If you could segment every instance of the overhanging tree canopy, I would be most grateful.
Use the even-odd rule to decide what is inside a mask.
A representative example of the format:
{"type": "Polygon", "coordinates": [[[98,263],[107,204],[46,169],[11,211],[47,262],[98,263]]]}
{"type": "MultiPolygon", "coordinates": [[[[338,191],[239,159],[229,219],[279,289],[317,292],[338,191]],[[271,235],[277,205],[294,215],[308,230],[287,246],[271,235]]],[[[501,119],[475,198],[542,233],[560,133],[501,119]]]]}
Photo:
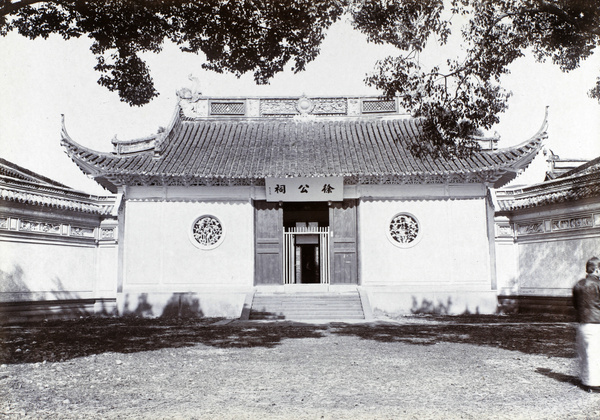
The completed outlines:
{"type": "MultiPolygon", "coordinates": [[[[149,69],[139,54],[145,52],[160,52],[165,40],[173,41],[185,52],[202,53],[206,56],[205,68],[219,72],[230,72],[236,75],[252,72],[257,83],[268,83],[271,77],[293,61],[293,71],[300,71],[319,54],[319,47],[330,24],[347,15],[354,28],[364,33],[370,42],[391,44],[399,49],[399,54],[382,59],[365,82],[378,88],[387,96],[399,95],[404,106],[412,115],[426,118],[429,137],[434,140],[434,151],[448,153],[468,151],[473,144],[470,140],[479,129],[488,129],[499,121],[499,116],[507,107],[509,95],[498,82],[513,61],[530,51],[540,60],[550,59],[564,71],[572,70],[593,53],[600,40],[600,3],[592,0],[376,0],[299,0],[291,1],[245,0],[236,1],[222,0],[187,1],[169,0],[58,0],[54,1],[0,0],[0,35],[14,30],[31,39],[57,34],[66,39],[86,35],[93,40],[91,50],[98,60],[95,69],[101,73],[98,83],[119,94],[122,101],[139,106],[147,103],[157,96],[149,69]],[[428,43],[446,44],[453,31],[462,38],[461,50],[441,58],[436,65],[427,68],[418,58],[428,43]],[[461,28],[452,26],[453,19],[467,22],[461,28]]],[[[600,100],[600,76],[589,95],[600,100]]]]}

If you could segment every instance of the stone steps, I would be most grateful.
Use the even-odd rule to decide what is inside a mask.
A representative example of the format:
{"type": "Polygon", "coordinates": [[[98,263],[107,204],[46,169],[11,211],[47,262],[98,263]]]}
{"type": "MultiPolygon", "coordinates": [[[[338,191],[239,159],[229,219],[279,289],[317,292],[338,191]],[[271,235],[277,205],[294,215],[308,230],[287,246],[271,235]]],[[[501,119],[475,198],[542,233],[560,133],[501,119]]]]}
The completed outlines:
{"type": "Polygon", "coordinates": [[[267,319],[312,320],[318,319],[322,320],[365,319],[362,303],[358,292],[346,292],[344,293],[256,293],[253,299],[249,316],[250,320],[267,319]]]}

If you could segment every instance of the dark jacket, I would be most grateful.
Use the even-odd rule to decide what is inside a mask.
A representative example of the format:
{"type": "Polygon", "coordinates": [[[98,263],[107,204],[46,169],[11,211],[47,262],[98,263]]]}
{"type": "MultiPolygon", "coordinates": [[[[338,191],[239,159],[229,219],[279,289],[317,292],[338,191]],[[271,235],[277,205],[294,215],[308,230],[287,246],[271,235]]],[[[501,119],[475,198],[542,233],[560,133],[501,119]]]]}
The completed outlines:
{"type": "Polygon", "coordinates": [[[600,279],[594,275],[587,275],[587,277],[577,282],[573,288],[573,303],[577,313],[578,321],[581,323],[600,323],[600,279]]]}

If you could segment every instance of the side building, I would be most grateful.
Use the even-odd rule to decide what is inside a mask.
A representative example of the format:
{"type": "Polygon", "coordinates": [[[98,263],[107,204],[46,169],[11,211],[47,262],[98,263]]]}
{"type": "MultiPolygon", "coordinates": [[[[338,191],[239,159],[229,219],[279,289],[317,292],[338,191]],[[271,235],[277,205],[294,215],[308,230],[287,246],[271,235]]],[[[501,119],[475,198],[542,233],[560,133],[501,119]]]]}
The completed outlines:
{"type": "Polygon", "coordinates": [[[496,233],[499,301],[504,308],[524,312],[557,312],[568,313],[572,311],[571,292],[573,285],[581,278],[585,277],[585,263],[591,256],[600,256],[600,156],[571,170],[561,171],[554,177],[554,171],[550,171],[546,181],[520,188],[500,190],[496,192],[496,233]]]}
{"type": "Polygon", "coordinates": [[[112,314],[116,309],[117,239],[117,205],[114,196],[102,197],[90,196],[0,158],[0,321],[33,319],[84,315],[98,313],[112,314]]]}
{"type": "Polygon", "coordinates": [[[448,158],[414,154],[415,146],[427,146],[422,120],[400,114],[397,101],[358,97],[218,98],[202,97],[182,89],[176,111],[168,128],[148,137],[129,141],[114,141],[113,153],[96,152],[71,139],[63,125],[63,147],[83,172],[123,199],[118,212],[118,264],[115,282],[119,312],[152,315],[194,313],[206,316],[238,317],[257,295],[307,293],[308,299],[324,294],[358,291],[375,313],[495,313],[497,306],[494,210],[490,190],[505,185],[530,163],[543,144],[546,124],[530,139],[513,148],[478,151],[469,156],[448,158]]]}

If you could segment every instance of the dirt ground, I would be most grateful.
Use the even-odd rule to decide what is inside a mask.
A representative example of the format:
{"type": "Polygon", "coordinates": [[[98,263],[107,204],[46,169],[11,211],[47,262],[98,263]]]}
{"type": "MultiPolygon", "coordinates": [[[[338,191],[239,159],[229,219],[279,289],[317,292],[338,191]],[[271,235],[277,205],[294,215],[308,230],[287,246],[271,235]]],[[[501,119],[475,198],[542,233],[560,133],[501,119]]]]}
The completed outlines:
{"type": "Polygon", "coordinates": [[[543,319],[524,316],[473,316],[469,317],[406,317],[366,323],[339,323],[309,324],[285,322],[247,322],[210,319],[196,320],[160,320],[95,318],[0,327],[0,419],[377,419],[600,419],[600,394],[588,393],[579,386],[574,346],[575,324],[558,319],[543,319]]]}

